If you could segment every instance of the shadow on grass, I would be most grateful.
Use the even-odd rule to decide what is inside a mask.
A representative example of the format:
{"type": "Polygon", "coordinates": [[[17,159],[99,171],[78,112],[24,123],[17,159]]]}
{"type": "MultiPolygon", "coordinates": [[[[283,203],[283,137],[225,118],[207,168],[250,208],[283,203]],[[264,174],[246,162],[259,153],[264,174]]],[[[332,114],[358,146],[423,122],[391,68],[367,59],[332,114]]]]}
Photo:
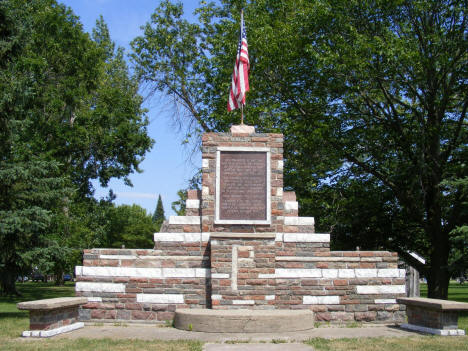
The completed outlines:
{"type": "Polygon", "coordinates": [[[35,300],[59,297],[74,296],[74,283],[67,282],[65,286],[55,286],[54,283],[44,283],[29,282],[25,283],[20,283],[16,285],[17,289],[21,294],[22,296],[0,296],[0,302],[13,303],[18,303],[18,302],[35,300]]]}
{"type": "Polygon", "coordinates": [[[17,318],[18,319],[26,318],[28,316],[28,312],[26,311],[22,312],[0,312],[0,320],[3,319],[17,318]]]}
{"type": "Polygon", "coordinates": [[[468,304],[468,284],[450,284],[449,297],[450,300],[453,300],[461,302],[467,302],[468,304]]]}

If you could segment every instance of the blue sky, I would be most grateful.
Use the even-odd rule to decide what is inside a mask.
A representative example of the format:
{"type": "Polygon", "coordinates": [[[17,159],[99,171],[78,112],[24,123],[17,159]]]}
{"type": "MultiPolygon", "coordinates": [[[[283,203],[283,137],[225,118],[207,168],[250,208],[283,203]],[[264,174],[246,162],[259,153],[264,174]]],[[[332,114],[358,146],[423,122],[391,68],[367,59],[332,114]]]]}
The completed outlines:
{"type": "MultiPolygon", "coordinates": [[[[112,180],[107,188],[103,189],[95,182],[96,191],[95,195],[98,199],[107,195],[109,188],[117,194],[116,204],[137,204],[147,209],[148,212],[154,212],[158,194],[162,196],[166,216],[173,214],[171,203],[178,199],[177,190],[187,187],[187,182],[201,165],[201,155],[195,155],[191,157],[192,162],[188,162],[188,151],[181,145],[182,135],[177,133],[171,121],[167,106],[162,98],[154,98],[144,106],[149,109],[148,117],[151,122],[148,128],[149,135],[156,141],[153,148],[146,156],[140,167],[144,173],[130,175],[134,187],[128,187],[120,180],[112,180]]],[[[125,48],[127,53],[131,52],[129,44],[136,36],[141,34],[140,28],[149,20],[151,15],[159,4],[159,0],[136,0],[132,1],[124,0],[58,0],[62,3],[72,8],[74,13],[79,16],[85,31],[90,33],[100,15],[102,15],[109,28],[111,38],[117,45],[125,48]]],[[[198,5],[198,1],[183,1],[186,15],[189,20],[193,20],[192,12],[198,5]]]]}

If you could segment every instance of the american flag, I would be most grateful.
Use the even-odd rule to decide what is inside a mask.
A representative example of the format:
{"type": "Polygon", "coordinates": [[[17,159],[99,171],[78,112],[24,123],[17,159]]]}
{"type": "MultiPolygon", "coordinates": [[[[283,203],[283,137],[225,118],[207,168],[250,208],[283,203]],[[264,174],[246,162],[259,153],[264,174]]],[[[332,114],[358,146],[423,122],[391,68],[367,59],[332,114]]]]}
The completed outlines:
{"type": "Polygon", "coordinates": [[[241,23],[239,40],[237,54],[232,77],[232,81],[229,96],[228,105],[227,107],[229,111],[239,108],[241,104],[245,106],[245,94],[249,89],[248,75],[250,68],[248,53],[248,47],[245,26],[244,27],[243,11],[241,14],[241,23]]]}

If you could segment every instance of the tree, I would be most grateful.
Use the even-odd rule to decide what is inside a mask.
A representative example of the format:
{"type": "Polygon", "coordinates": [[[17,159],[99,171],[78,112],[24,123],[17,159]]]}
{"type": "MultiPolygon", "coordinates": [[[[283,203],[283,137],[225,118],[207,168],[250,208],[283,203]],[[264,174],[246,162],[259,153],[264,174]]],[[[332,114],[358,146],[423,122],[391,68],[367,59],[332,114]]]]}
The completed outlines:
{"type": "Polygon", "coordinates": [[[172,202],[171,206],[172,210],[176,213],[177,216],[185,216],[186,212],[187,191],[188,190],[182,189],[177,192],[179,199],[173,202],[172,202]]]}
{"type": "Polygon", "coordinates": [[[79,202],[86,202],[93,194],[92,179],[98,179],[103,186],[113,177],[123,178],[129,183],[127,176],[134,171],[140,171],[138,167],[145,153],[153,144],[145,129],[148,123],[138,90],[138,82],[129,72],[124,60],[122,48],[115,51],[102,18],[98,23],[92,39],[84,32],[77,18],[69,9],[53,0],[0,0],[0,118],[1,148],[0,171],[4,177],[0,180],[1,196],[0,210],[2,223],[0,231],[1,267],[1,290],[7,293],[15,293],[14,281],[20,265],[26,264],[27,258],[36,257],[30,250],[49,258],[56,257],[55,267],[65,267],[60,261],[64,255],[51,255],[54,247],[71,248],[72,233],[70,223],[74,221],[72,208],[79,202]]]}
{"type": "Polygon", "coordinates": [[[156,225],[156,231],[160,231],[159,230],[162,224],[165,219],[165,217],[163,205],[161,197],[161,195],[159,195],[156,208],[152,218],[153,223],[156,225]]]}
{"type": "Polygon", "coordinates": [[[144,35],[135,39],[133,56],[140,77],[157,91],[170,95],[184,112],[204,130],[225,131],[230,124],[238,121],[237,115],[227,112],[225,107],[235,51],[240,9],[245,8],[251,66],[249,101],[246,111],[246,123],[257,125],[257,131],[282,131],[285,136],[285,186],[296,189],[303,214],[318,214],[318,229],[331,229],[335,247],[359,244],[362,248],[395,250],[409,263],[418,268],[428,281],[429,297],[447,298],[448,281],[458,262],[467,261],[466,250],[455,250],[466,231],[466,167],[468,134],[466,120],[468,103],[466,82],[467,66],[466,9],[464,1],[321,1],[261,0],[256,2],[224,1],[220,5],[204,4],[197,11],[199,24],[189,23],[182,18],[182,6],[166,1],[161,3],[144,29],[144,35]],[[412,250],[427,258],[423,266],[409,255],[412,250]]]}
{"type": "Polygon", "coordinates": [[[153,248],[154,244],[153,235],[156,231],[156,226],[152,219],[152,216],[147,214],[145,209],[135,204],[131,206],[127,205],[116,206],[111,209],[109,215],[109,221],[108,223],[105,247],[121,248],[123,246],[126,248],[153,248]]]}

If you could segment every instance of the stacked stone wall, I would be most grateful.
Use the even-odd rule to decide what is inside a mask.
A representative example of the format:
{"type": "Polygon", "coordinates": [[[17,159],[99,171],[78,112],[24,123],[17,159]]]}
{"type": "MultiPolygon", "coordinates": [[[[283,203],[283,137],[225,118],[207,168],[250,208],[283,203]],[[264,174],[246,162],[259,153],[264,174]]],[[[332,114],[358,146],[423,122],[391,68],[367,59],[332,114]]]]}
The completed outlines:
{"type": "Polygon", "coordinates": [[[210,307],[210,286],[209,281],[210,271],[208,259],[200,254],[192,255],[191,246],[186,246],[176,252],[171,249],[163,253],[159,250],[118,250],[100,249],[86,250],[84,256],[84,266],[76,266],[76,295],[88,297],[88,303],[81,308],[80,315],[81,320],[92,320],[96,319],[113,320],[162,321],[172,319],[176,308],[203,308],[210,307]],[[185,249],[185,255],[180,255],[185,249]]]}
{"type": "Polygon", "coordinates": [[[212,305],[214,309],[231,309],[240,308],[275,309],[275,280],[261,277],[274,274],[275,268],[275,235],[255,234],[228,236],[221,234],[212,234],[211,243],[212,254],[211,260],[212,305]]]}
{"type": "Polygon", "coordinates": [[[78,309],[75,307],[68,307],[70,308],[65,308],[43,311],[45,310],[30,310],[30,330],[49,330],[66,326],[70,325],[78,321],[78,309]]]}
{"type": "Polygon", "coordinates": [[[310,309],[316,312],[316,320],[321,321],[401,321],[404,317],[404,307],[397,304],[395,297],[405,295],[405,271],[397,268],[397,256],[393,253],[372,251],[350,252],[335,251],[325,256],[277,256],[275,275],[276,280],[277,308],[284,309],[310,309]]]}

